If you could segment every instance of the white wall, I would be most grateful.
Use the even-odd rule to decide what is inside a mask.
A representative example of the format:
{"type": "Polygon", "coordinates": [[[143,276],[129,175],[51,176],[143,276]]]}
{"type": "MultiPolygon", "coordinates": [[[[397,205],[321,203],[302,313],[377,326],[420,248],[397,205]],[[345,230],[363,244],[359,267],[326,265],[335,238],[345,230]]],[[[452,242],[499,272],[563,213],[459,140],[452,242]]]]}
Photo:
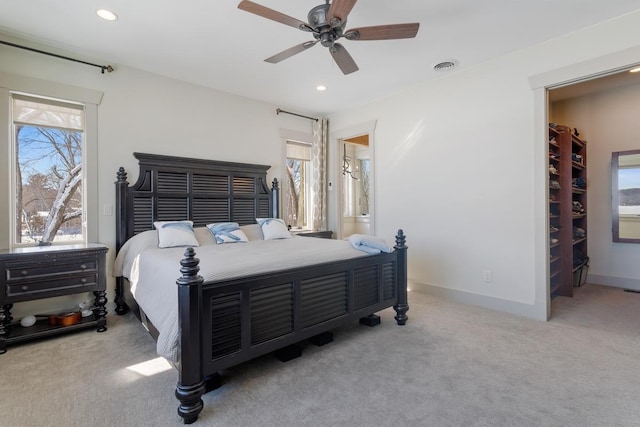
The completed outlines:
{"type": "Polygon", "coordinates": [[[640,13],[635,13],[479,65],[444,76],[436,81],[353,110],[331,114],[332,129],[340,129],[376,119],[375,141],[376,173],[376,233],[391,241],[397,228],[404,228],[409,248],[409,276],[415,288],[446,294],[464,301],[542,319],[547,317],[548,293],[546,282],[548,254],[544,235],[548,236],[544,191],[546,180],[546,139],[534,135],[545,135],[545,113],[538,111],[541,97],[528,85],[531,77],[636,46],[640,36],[640,13]],[[483,282],[484,270],[492,271],[492,282],[483,282]]]}
{"type": "MultiPolygon", "coordinates": [[[[414,287],[447,294],[461,300],[541,319],[546,318],[547,218],[544,190],[546,182],[545,116],[538,111],[542,97],[530,87],[528,78],[640,45],[640,13],[634,13],[443,77],[436,81],[353,110],[336,112],[330,116],[333,135],[374,122],[375,233],[392,242],[398,228],[404,228],[409,248],[409,275],[414,287]],[[484,270],[492,271],[492,282],[482,282],[484,270]]],[[[104,91],[104,98],[99,108],[99,207],[113,202],[113,183],[118,165],[131,170],[136,166],[131,152],[138,151],[270,164],[274,165],[269,177],[282,175],[280,128],[308,131],[309,122],[293,117],[275,116],[275,107],[119,66],[113,74],[102,75],[94,69],[0,46],[0,71],[4,71],[104,91]]],[[[113,217],[99,217],[99,241],[113,246],[114,236],[113,217]]],[[[337,191],[330,191],[330,228],[338,227],[337,191]]],[[[337,165],[330,166],[331,181],[338,182],[337,165]]],[[[330,158],[340,158],[333,140],[330,158]]],[[[631,61],[640,62],[640,54],[631,61]]]]}
{"type": "MultiPolygon", "coordinates": [[[[268,176],[270,182],[275,176],[281,181],[284,173],[281,131],[311,133],[311,121],[288,115],[276,115],[275,106],[178,81],[114,64],[116,71],[102,75],[99,69],[37,54],[2,45],[0,49],[0,71],[17,75],[96,90],[104,92],[102,101],[98,108],[98,217],[90,220],[89,228],[97,228],[98,241],[111,247],[108,257],[111,263],[114,256],[115,228],[115,217],[102,215],[104,205],[114,205],[114,184],[118,168],[123,165],[128,172],[129,183],[134,183],[137,177],[137,163],[131,153],[141,152],[271,165],[268,176]]],[[[4,195],[9,185],[8,167],[2,166],[0,174],[0,195],[4,195]]],[[[9,135],[1,134],[3,165],[8,165],[9,135]]],[[[8,229],[8,208],[0,211],[0,220],[4,229],[8,229]]],[[[3,234],[4,241],[0,242],[0,248],[8,247],[8,234],[3,234]]],[[[0,110],[7,118],[8,110],[4,105],[0,110]]],[[[111,290],[108,294],[109,301],[114,298],[111,290]]]]}
{"type": "Polygon", "coordinates": [[[557,122],[578,128],[580,134],[587,142],[588,200],[588,253],[590,257],[589,283],[618,286],[640,290],[640,244],[616,243],[612,241],[611,222],[611,153],[616,151],[635,150],[640,148],[640,83],[555,103],[553,116],[557,122]]]}

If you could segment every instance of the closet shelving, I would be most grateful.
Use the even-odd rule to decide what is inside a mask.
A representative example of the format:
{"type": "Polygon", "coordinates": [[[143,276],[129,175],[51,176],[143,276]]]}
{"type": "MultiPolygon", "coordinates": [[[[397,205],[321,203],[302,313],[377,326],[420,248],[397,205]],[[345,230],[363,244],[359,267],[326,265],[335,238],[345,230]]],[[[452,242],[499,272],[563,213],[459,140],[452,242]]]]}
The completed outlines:
{"type": "Polygon", "coordinates": [[[574,277],[583,267],[587,261],[587,234],[586,143],[575,135],[564,125],[556,128],[549,127],[549,246],[550,288],[551,296],[573,296],[574,277]]]}
{"type": "Polygon", "coordinates": [[[550,257],[549,261],[550,265],[550,289],[552,297],[557,294],[563,282],[561,262],[562,256],[561,226],[560,193],[561,188],[560,181],[560,146],[558,142],[559,133],[554,129],[550,127],[549,130],[549,229],[550,236],[549,239],[550,257]]]}

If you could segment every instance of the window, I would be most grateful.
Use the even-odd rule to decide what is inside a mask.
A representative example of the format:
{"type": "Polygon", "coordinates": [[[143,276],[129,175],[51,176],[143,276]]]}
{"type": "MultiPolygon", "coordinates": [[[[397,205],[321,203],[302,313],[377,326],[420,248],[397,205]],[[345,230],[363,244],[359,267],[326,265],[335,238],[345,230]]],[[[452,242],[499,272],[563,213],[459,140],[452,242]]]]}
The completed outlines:
{"type": "Polygon", "coordinates": [[[360,145],[345,142],[343,148],[344,150],[342,172],[343,176],[343,216],[348,217],[369,215],[370,205],[369,195],[370,191],[370,161],[368,157],[368,147],[363,147],[360,145]]]}
{"type": "Polygon", "coordinates": [[[12,93],[13,143],[12,155],[14,192],[13,202],[14,222],[13,232],[15,245],[20,245],[82,242],[86,241],[84,223],[85,211],[84,146],[85,132],[84,105],[75,103],[12,93]]]}
{"type": "Polygon", "coordinates": [[[635,165],[626,166],[620,165],[618,170],[619,214],[620,217],[636,217],[640,216],[640,166],[633,166],[635,165]]]}
{"type": "Polygon", "coordinates": [[[311,220],[313,195],[312,192],[312,184],[313,174],[311,160],[311,144],[288,140],[286,142],[286,169],[287,175],[285,185],[285,195],[286,199],[285,214],[284,218],[286,222],[293,230],[300,229],[308,229],[312,228],[312,218],[311,220]]]}

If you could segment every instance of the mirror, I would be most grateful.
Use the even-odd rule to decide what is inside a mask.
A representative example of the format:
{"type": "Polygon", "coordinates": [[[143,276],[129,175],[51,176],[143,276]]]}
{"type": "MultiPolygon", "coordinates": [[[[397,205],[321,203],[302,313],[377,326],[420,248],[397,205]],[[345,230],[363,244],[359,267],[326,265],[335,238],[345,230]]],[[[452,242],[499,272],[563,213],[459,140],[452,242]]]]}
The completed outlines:
{"type": "Polygon", "coordinates": [[[640,243],[640,150],[631,150],[612,153],[611,173],[612,173],[612,221],[613,241],[627,243],[640,243]]]}

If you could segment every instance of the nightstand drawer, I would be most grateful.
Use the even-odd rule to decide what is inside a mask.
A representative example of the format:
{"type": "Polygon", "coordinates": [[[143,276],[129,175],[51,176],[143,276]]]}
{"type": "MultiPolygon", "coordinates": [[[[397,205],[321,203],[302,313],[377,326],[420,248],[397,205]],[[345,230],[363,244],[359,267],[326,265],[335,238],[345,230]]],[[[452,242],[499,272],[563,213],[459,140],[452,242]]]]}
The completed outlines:
{"type": "Polygon", "coordinates": [[[68,293],[69,290],[76,288],[84,288],[93,286],[97,286],[98,277],[97,273],[93,272],[94,273],[76,274],[70,277],[59,278],[50,280],[40,280],[36,281],[32,280],[24,283],[11,283],[7,284],[7,298],[17,298],[28,295],[32,296],[39,295],[46,293],[50,293],[54,295],[58,293],[68,293]]]}
{"type": "Polygon", "coordinates": [[[5,267],[7,283],[24,280],[31,280],[36,279],[42,276],[53,278],[60,275],[79,274],[97,271],[98,262],[94,256],[89,258],[56,260],[54,263],[40,262],[8,262],[5,267]]]}

